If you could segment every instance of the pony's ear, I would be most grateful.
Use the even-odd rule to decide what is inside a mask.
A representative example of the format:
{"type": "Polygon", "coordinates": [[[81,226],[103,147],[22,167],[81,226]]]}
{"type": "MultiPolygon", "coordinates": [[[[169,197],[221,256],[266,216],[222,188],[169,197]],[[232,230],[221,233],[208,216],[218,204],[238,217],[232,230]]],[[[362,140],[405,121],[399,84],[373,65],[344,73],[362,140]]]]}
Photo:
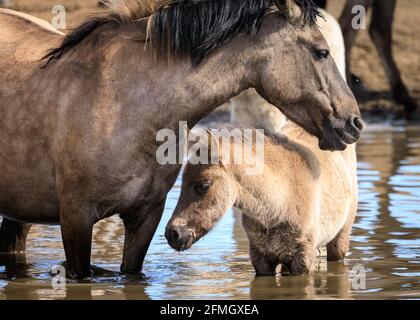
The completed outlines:
{"type": "Polygon", "coordinates": [[[301,16],[302,12],[299,7],[296,3],[295,0],[274,0],[275,5],[276,5],[280,12],[293,21],[299,19],[301,16]]]}
{"type": "Polygon", "coordinates": [[[287,0],[274,0],[274,2],[279,9],[287,9],[289,6],[289,2],[291,1],[287,0]]]}
{"type": "Polygon", "coordinates": [[[314,25],[316,24],[317,17],[323,17],[322,13],[319,11],[319,7],[315,4],[313,0],[273,0],[275,4],[278,8],[281,13],[286,15],[291,21],[299,22],[300,21],[305,24],[314,25]]]}

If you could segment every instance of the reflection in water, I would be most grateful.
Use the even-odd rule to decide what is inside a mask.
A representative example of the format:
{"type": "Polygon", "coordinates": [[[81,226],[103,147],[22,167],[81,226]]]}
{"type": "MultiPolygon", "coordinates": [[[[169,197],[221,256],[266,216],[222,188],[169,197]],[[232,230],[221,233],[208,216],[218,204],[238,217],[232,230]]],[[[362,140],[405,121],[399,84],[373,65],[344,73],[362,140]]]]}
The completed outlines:
{"type": "MultiPolygon", "coordinates": [[[[360,197],[359,214],[353,230],[351,252],[344,263],[327,263],[324,256],[319,261],[318,271],[311,276],[255,278],[248,256],[248,243],[240,225],[239,213],[229,213],[213,232],[186,253],[177,253],[170,249],[163,235],[165,226],[176,203],[179,193],[179,180],[169,196],[163,220],[157,231],[145,263],[145,277],[125,278],[116,274],[108,276],[97,276],[92,280],[77,284],[68,284],[65,289],[55,290],[51,287],[52,276],[48,271],[65,259],[58,227],[34,226],[29,236],[27,257],[0,257],[0,299],[201,299],[289,299],[300,298],[307,299],[400,298],[420,298],[420,129],[412,127],[400,127],[395,129],[382,126],[371,126],[365,133],[358,147],[359,161],[360,197]],[[351,277],[353,267],[362,265],[366,270],[366,289],[356,290],[352,288],[351,277]]],[[[95,228],[93,251],[93,264],[108,270],[118,271],[121,258],[123,235],[122,223],[115,217],[98,224],[95,228]]]]}

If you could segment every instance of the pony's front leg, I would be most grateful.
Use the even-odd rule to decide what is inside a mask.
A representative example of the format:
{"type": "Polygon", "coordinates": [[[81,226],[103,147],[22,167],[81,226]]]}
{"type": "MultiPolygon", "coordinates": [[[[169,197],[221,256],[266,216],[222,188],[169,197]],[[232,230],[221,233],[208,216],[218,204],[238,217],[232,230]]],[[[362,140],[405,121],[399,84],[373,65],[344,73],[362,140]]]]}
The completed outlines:
{"type": "Polygon", "coordinates": [[[125,229],[125,236],[123,254],[123,259],[121,267],[121,272],[127,274],[139,274],[142,270],[144,259],[162,216],[164,210],[165,200],[154,206],[149,210],[145,210],[143,213],[132,216],[130,215],[123,217],[125,229]]]}
{"type": "Polygon", "coordinates": [[[289,275],[299,275],[311,273],[315,269],[316,250],[313,233],[309,232],[302,232],[299,236],[295,235],[289,239],[288,243],[284,247],[285,252],[282,252],[282,264],[289,273],[289,275]]]}
{"type": "Polygon", "coordinates": [[[256,272],[257,277],[258,276],[274,276],[276,273],[276,269],[278,264],[279,264],[278,260],[274,259],[263,253],[254,245],[251,242],[250,247],[250,256],[252,264],[256,272]]]}
{"type": "Polygon", "coordinates": [[[89,207],[78,204],[73,200],[65,201],[62,200],[60,204],[60,219],[62,238],[66,256],[67,266],[66,274],[70,277],[80,279],[86,278],[91,276],[91,271],[90,264],[93,227],[95,222],[92,214],[93,210],[89,209],[89,207]]]}
{"type": "Polygon", "coordinates": [[[26,239],[30,229],[31,224],[26,224],[10,220],[6,218],[3,218],[0,229],[0,253],[14,254],[15,253],[25,253],[26,249],[26,239]]]}

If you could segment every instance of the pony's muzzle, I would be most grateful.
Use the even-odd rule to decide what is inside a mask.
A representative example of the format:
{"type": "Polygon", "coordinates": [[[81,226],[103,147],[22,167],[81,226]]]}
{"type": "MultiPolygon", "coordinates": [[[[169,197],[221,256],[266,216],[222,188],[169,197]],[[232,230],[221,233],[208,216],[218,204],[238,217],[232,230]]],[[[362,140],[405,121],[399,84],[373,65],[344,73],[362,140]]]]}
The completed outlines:
{"type": "Polygon", "coordinates": [[[174,227],[169,227],[166,229],[165,236],[170,246],[174,249],[178,251],[184,251],[188,249],[192,246],[193,242],[193,233],[186,228],[187,227],[179,226],[172,226],[174,227]]]}
{"type": "Polygon", "coordinates": [[[353,135],[357,136],[357,140],[360,136],[360,134],[363,130],[365,126],[364,121],[358,116],[353,116],[350,122],[351,127],[352,125],[353,131],[356,133],[353,135]]]}
{"type": "Polygon", "coordinates": [[[358,141],[361,135],[361,133],[364,127],[364,123],[360,116],[355,115],[345,120],[334,119],[326,123],[323,127],[323,135],[319,142],[319,146],[321,150],[338,151],[345,150],[348,144],[352,144],[358,141]]]}
{"type": "Polygon", "coordinates": [[[358,116],[352,116],[346,123],[343,131],[340,135],[347,144],[351,144],[354,143],[358,141],[361,135],[361,133],[364,128],[364,123],[362,119],[358,116]]]}

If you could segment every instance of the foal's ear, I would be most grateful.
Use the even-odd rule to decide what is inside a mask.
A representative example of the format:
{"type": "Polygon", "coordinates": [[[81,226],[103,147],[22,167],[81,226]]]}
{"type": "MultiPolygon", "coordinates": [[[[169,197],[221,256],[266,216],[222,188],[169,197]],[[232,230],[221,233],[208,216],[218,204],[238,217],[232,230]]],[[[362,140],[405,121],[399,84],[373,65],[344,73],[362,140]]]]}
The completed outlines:
{"type": "Polygon", "coordinates": [[[212,164],[215,164],[220,163],[220,157],[221,153],[220,152],[221,148],[220,143],[220,137],[215,135],[212,131],[211,129],[206,129],[207,138],[208,144],[208,151],[209,159],[212,164]]]}

